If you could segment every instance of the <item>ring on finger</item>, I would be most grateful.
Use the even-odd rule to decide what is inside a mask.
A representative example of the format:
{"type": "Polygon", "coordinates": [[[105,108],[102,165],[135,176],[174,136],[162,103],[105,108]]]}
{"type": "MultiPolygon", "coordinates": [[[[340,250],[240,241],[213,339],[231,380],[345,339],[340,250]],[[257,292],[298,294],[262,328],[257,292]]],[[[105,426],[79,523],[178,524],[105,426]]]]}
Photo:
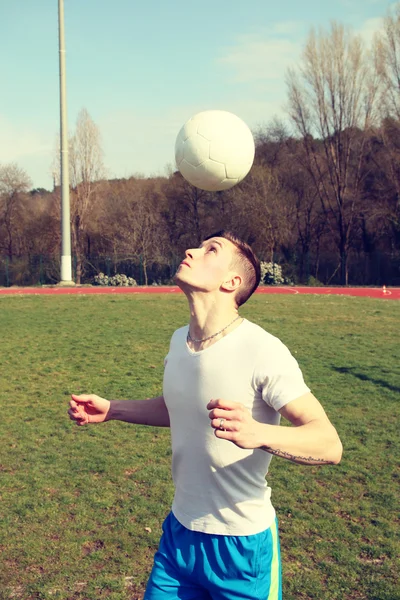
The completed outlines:
{"type": "Polygon", "coordinates": [[[219,426],[219,430],[224,431],[225,431],[224,424],[225,420],[224,418],[220,418],[219,421],[220,421],[219,426]]]}

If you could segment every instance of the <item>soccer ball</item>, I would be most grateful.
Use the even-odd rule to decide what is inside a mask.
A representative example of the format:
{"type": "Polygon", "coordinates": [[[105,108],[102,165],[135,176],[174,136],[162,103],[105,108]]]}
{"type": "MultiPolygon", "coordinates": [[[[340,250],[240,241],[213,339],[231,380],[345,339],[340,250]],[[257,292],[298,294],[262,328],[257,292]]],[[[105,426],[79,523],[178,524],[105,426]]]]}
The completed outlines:
{"type": "Polygon", "coordinates": [[[250,170],[254,159],[255,149],[254,140],[251,132],[247,125],[237,116],[229,112],[217,110],[208,110],[197,114],[187,121],[178,134],[175,146],[175,157],[177,167],[185,179],[198,188],[209,191],[217,191],[229,189],[242,180],[250,170]]]}

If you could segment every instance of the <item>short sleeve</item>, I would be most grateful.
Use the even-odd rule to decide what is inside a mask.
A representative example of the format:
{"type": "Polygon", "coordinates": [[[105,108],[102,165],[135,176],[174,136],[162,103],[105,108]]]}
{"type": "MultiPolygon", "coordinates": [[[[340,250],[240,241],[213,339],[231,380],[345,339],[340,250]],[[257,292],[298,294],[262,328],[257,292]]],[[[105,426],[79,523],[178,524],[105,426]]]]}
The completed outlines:
{"type": "Polygon", "coordinates": [[[302,372],[297,362],[288,349],[282,342],[278,342],[273,352],[261,353],[258,358],[255,376],[257,388],[265,402],[276,411],[280,410],[284,406],[288,403],[309,392],[310,388],[305,384],[302,372]]]}
{"type": "Polygon", "coordinates": [[[186,335],[188,330],[188,326],[186,326],[179,329],[175,330],[171,337],[168,352],[164,359],[164,369],[166,368],[170,354],[171,354],[171,350],[176,343],[183,334],[186,340],[186,335]]]}

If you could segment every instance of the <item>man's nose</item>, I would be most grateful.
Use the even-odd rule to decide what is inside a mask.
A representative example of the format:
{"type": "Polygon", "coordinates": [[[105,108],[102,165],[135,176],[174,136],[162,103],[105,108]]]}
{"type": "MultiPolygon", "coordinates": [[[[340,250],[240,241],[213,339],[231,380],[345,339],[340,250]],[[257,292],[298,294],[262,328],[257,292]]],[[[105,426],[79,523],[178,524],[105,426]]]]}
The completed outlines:
{"type": "Polygon", "coordinates": [[[193,259],[195,256],[200,250],[201,249],[187,249],[185,252],[185,256],[191,258],[193,261],[193,259]]]}

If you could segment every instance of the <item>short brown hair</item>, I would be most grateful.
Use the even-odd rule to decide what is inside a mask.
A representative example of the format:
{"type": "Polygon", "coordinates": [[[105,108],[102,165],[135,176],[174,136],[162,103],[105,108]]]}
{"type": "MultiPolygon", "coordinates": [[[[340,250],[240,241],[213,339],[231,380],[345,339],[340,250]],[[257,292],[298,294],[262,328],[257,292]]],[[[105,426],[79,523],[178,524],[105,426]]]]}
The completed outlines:
{"type": "Polygon", "coordinates": [[[221,230],[206,237],[205,240],[206,240],[216,237],[220,237],[228,240],[237,248],[237,259],[243,270],[243,284],[236,294],[236,302],[238,307],[245,303],[255,291],[260,283],[261,275],[260,262],[250,246],[230,231],[225,230],[221,230]]]}

